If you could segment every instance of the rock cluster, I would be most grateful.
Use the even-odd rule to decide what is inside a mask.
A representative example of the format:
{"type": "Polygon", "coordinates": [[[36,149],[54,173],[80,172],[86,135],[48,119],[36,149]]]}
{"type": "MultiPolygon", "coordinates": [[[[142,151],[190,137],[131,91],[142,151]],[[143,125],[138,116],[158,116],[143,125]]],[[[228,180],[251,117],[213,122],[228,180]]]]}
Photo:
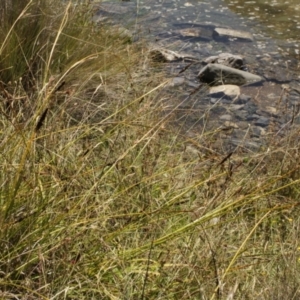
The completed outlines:
{"type": "MultiPolygon", "coordinates": [[[[170,75],[170,82],[166,89],[171,95],[168,101],[168,107],[179,107],[178,114],[178,120],[184,120],[187,135],[192,131],[196,134],[205,130],[219,132],[222,139],[215,139],[224,143],[219,148],[230,148],[241,147],[253,150],[259,149],[267,138],[281,134],[293,124],[300,123],[300,118],[296,107],[300,107],[300,94],[298,73],[294,76],[278,51],[274,49],[272,41],[262,36],[253,35],[245,30],[236,30],[233,22],[223,22],[224,14],[223,10],[219,12],[220,20],[213,21],[206,13],[211,10],[211,3],[197,2],[197,7],[202,7],[197,14],[197,20],[190,20],[193,15],[194,5],[189,2],[177,9],[178,1],[173,1],[165,7],[163,3],[149,7],[150,14],[143,17],[143,24],[150,25],[156,22],[157,26],[147,27],[151,37],[148,41],[150,45],[149,56],[152,61],[162,63],[170,75]],[[184,11],[189,15],[189,21],[184,15],[184,11]],[[155,11],[154,7],[163,11],[155,11]],[[170,9],[170,5],[175,9],[170,9]],[[180,52],[175,51],[180,48],[180,52]]],[[[136,8],[129,2],[123,2],[113,5],[104,3],[99,4],[100,10],[94,18],[95,22],[108,18],[125,21],[136,8]]],[[[238,28],[248,28],[244,26],[238,25],[238,28]]]]}
{"type": "Polygon", "coordinates": [[[211,56],[199,61],[185,54],[172,51],[172,55],[167,51],[158,48],[154,49],[159,53],[170,66],[177,64],[177,68],[182,67],[177,76],[173,78],[168,88],[178,88],[182,87],[182,91],[191,90],[187,101],[179,108],[186,111],[198,109],[199,116],[190,116],[188,123],[193,124],[194,129],[198,123],[200,129],[205,124],[207,130],[219,130],[221,133],[221,139],[218,138],[218,142],[223,144],[215,147],[221,147],[231,151],[237,147],[241,147],[253,151],[260,149],[264,144],[269,132],[270,124],[274,134],[274,128],[279,135],[287,122],[286,115],[279,113],[280,108],[279,101],[281,96],[288,97],[298,92],[285,85],[281,86],[266,80],[262,77],[247,71],[247,65],[245,61],[241,56],[228,53],[221,53],[216,56],[211,56]],[[209,119],[204,120],[201,114],[205,115],[209,115],[209,119]],[[189,63],[184,61],[189,59],[189,63]]]}

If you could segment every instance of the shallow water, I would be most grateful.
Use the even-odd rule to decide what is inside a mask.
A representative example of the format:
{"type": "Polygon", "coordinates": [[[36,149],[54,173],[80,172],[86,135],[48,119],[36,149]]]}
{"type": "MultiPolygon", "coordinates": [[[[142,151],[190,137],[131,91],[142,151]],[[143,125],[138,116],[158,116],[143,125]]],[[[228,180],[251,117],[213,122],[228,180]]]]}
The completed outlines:
{"type": "Polygon", "coordinates": [[[205,43],[210,42],[215,52],[220,51],[234,51],[240,54],[249,56],[260,55],[267,53],[272,53],[278,57],[293,61],[294,68],[300,58],[300,0],[202,0],[139,0],[141,1],[119,2],[115,2],[114,9],[118,10],[115,6],[120,6],[124,8],[123,13],[117,12],[114,18],[121,20],[125,24],[134,26],[136,34],[145,36],[149,39],[153,38],[154,41],[165,39],[165,43],[172,47],[185,51],[197,53],[202,56],[212,51],[207,51],[205,43]],[[246,31],[252,33],[254,39],[253,43],[242,45],[241,41],[230,40],[225,43],[220,43],[216,44],[212,38],[209,25],[217,26],[246,31]],[[208,25],[201,28],[203,35],[197,38],[195,37],[184,38],[178,34],[178,30],[190,27],[196,27],[200,25],[208,25]]]}
{"type": "MultiPolygon", "coordinates": [[[[253,143],[258,147],[262,146],[263,137],[270,123],[273,130],[282,131],[290,121],[291,117],[300,124],[300,116],[294,114],[295,108],[300,107],[299,72],[300,18],[298,23],[299,5],[296,1],[264,0],[201,0],[141,0],[139,1],[105,3],[104,11],[98,13],[97,18],[107,18],[130,29],[136,39],[142,38],[155,45],[186,54],[201,61],[210,56],[217,55],[223,52],[227,52],[244,57],[248,71],[261,76],[267,80],[260,86],[247,86],[241,88],[241,92],[249,101],[240,105],[225,103],[214,103],[204,90],[200,90],[194,95],[195,88],[199,87],[199,81],[196,76],[201,67],[198,63],[186,69],[188,61],[169,63],[166,67],[174,79],[174,88],[179,102],[183,98],[189,99],[181,105],[178,111],[178,124],[185,122],[184,128],[186,133],[200,132],[204,126],[208,128],[223,128],[228,123],[235,128],[229,136],[222,137],[227,146],[234,147],[247,141],[252,149],[253,143]],[[217,27],[243,31],[252,35],[252,39],[226,37],[222,38],[216,36],[215,31],[217,27]],[[209,120],[205,119],[202,115],[204,111],[209,112],[209,120]],[[286,86],[291,87],[290,92],[286,92],[286,86]]],[[[168,89],[173,92],[172,88],[168,89]]]]}
{"type": "Polygon", "coordinates": [[[278,1],[270,0],[254,0],[250,1],[240,0],[223,0],[233,12],[249,20],[253,20],[257,31],[260,30],[272,38],[275,39],[284,55],[289,55],[299,59],[300,24],[300,2],[297,0],[276,0],[278,1]]]}

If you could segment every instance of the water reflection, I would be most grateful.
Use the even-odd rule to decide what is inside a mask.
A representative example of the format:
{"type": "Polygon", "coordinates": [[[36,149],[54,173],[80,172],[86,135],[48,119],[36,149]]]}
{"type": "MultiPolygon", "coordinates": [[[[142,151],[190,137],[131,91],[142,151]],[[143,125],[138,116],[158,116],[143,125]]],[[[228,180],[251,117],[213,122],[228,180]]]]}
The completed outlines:
{"type": "Polygon", "coordinates": [[[279,44],[285,53],[293,56],[299,58],[300,28],[300,4],[299,0],[254,0],[250,1],[244,0],[223,0],[233,12],[248,19],[260,23],[261,29],[271,37],[279,41],[279,44]]]}

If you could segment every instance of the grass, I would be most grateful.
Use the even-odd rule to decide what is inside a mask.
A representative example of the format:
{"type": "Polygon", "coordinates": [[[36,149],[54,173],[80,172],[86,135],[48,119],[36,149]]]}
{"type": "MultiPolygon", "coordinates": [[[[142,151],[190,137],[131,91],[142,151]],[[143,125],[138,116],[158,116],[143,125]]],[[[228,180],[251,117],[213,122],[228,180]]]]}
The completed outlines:
{"type": "Polygon", "coordinates": [[[91,8],[87,5],[62,4],[56,0],[39,5],[33,0],[16,4],[9,0],[1,11],[0,90],[1,103],[0,124],[0,223],[0,299],[297,299],[299,295],[300,247],[299,242],[299,129],[292,125],[282,137],[270,135],[267,147],[255,153],[238,148],[231,155],[213,147],[220,131],[204,131],[191,137],[181,134],[181,128],[174,125],[180,105],[170,106],[178,98],[165,87],[169,80],[147,59],[147,48],[141,43],[131,44],[116,32],[104,26],[94,26],[90,21],[91,8]]]}

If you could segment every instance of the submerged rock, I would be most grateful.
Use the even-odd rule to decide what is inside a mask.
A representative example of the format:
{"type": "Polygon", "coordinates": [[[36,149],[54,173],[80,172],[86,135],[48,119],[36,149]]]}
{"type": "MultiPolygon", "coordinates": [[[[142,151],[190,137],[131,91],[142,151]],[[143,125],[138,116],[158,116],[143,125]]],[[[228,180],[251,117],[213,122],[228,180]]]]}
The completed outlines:
{"type": "Polygon", "coordinates": [[[240,55],[235,55],[228,53],[222,53],[217,56],[211,56],[207,58],[203,61],[203,64],[206,65],[209,63],[216,63],[220,64],[234,68],[238,69],[242,69],[244,66],[244,62],[243,57],[239,56],[240,55]]]}
{"type": "Polygon", "coordinates": [[[210,41],[212,38],[212,34],[211,34],[206,30],[201,28],[187,27],[189,28],[185,28],[177,30],[171,32],[177,35],[182,39],[188,38],[189,41],[191,41],[191,39],[197,39],[197,41],[210,41]]]}
{"type": "Polygon", "coordinates": [[[268,118],[261,116],[260,117],[260,118],[253,123],[257,126],[263,127],[267,127],[268,126],[270,121],[269,120],[268,118]]]}
{"type": "Polygon", "coordinates": [[[98,9],[96,16],[101,14],[104,13],[118,15],[123,15],[129,13],[133,11],[132,8],[134,8],[134,6],[130,6],[126,4],[127,5],[122,5],[119,3],[103,2],[99,2],[101,3],[95,3],[94,5],[95,9],[98,9]]]}
{"type": "Polygon", "coordinates": [[[202,34],[201,29],[197,28],[194,28],[193,27],[189,28],[181,29],[174,32],[177,33],[184,37],[201,37],[202,34]]]}
{"type": "Polygon", "coordinates": [[[215,28],[214,31],[214,35],[215,37],[224,38],[234,38],[241,39],[249,41],[253,41],[253,37],[252,37],[251,33],[243,31],[235,30],[224,28],[215,28]]]}

